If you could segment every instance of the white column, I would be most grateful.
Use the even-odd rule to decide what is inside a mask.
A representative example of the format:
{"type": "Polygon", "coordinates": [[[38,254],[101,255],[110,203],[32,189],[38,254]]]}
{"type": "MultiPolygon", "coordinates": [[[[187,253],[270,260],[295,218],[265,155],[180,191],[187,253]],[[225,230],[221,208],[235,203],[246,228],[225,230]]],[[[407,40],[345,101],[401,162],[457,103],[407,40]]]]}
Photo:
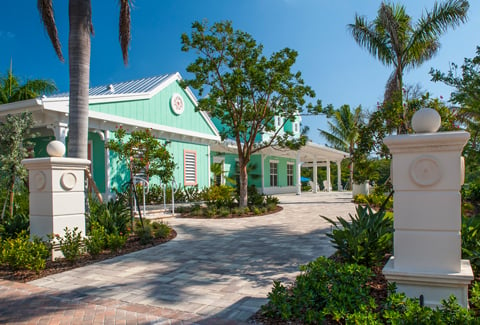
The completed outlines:
{"type": "MultiPolygon", "coordinates": [[[[108,202],[112,194],[111,192],[110,179],[110,153],[108,148],[105,148],[105,181],[105,193],[104,200],[108,202]]],[[[107,130],[104,131],[105,137],[105,144],[107,144],[110,139],[110,132],[107,130]]]]}
{"type": "Polygon", "coordinates": [[[337,167],[337,187],[339,191],[343,190],[342,186],[341,177],[341,161],[337,161],[336,163],[337,167]]]}
{"type": "Polygon", "coordinates": [[[327,191],[330,192],[331,190],[331,177],[330,162],[328,159],[326,162],[327,185],[327,191]]]}
{"type": "Polygon", "coordinates": [[[210,145],[208,145],[207,148],[207,172],[208,178],[207,176],[208,182],[208,187],[212,186],[211,185],[211,156],[210,145]]]}
{"type": "Polygon", "coordinates": [[[261,191],[263,195],[265,193],[264,188],[265,190],[265,183],[264,172],[265,168],[264,164],[265,156],[264,154],[261,154],[261,191]]]}
{"type": "Polygon", "coordinates": [[[298,152],[297,154],[296,160],[297,178],[297,182],[296,186],[297,190],[296,194],[299,195],[301,195],[301,165],[300,156],[298,152]]]}
{"type": "Polygon", "coordinates": [[[314,158],[313,165],[313,180],[314,188],[312,190],[313,193],[317,193],[318,183],[317,166],[317,162],[316,158],[314,158]]]}
{"type": "Polygon", "coordinates": [[[66,145],[66,137],[68,133],[68,125],[67,123],[59,122],[53,125],[47,127],[51,129],[52,129],[54,133],[55,139],[61,142],[65,145],[66,145]]]}

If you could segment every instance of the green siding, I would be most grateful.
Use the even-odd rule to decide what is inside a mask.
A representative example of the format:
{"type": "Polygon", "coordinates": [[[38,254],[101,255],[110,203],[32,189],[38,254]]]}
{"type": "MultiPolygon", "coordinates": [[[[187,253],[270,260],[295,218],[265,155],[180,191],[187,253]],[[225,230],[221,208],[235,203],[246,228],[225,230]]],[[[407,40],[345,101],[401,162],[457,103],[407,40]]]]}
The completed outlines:
{"type": "Polygon", "coordinates": [[[50,156],[47,153],[46,148],[49,142],[55,140],[55,136],[41,136],[43,137],[32,138],[34,139],[29,139],[34,145],[34,158],[41,158],[50,156]]]}
{"type": "MultiPolygon", "coordinates": [[[[295,159],[279,157],[271,156],[266,156],[264,162],[264,170],[265,172],[264,177],[265,187],[270,187],[270,162],[273,160],[278,162],[277,172],[278,176],[278,187],[283,187],[287,186],[287,163],[291,163],[295,164],[295,159]]],[[[293,172],[293,185],[295,185],[297,178],[296,173],[297,171],[294,165],[293,172]]]]}
{"type": "Polygon", "coordinates": [[[105,144],[102,140],[99,134],[89,132],[88,136],[88,140],[91,141],[92,149],[92,172],[95,183],[101,193],[104,193],[106,189],[105,186],[105,144]]]}
{"type": "Polygon", "coordinates": [[[175,81],[150,99],[141,100],[125,101],[109,103],[90,104],[90,110],[123,117],[162,125],[210,135],[214,135],[214,131],[210,127],[201,114],[195,111],[195,106],[191,99],[179,85],[175,81]],[[170,106],[170,99],[174,93],[180,94],[184,101],[185,107],[184,111],[180,116],[173,113],[170,106]]]}
{"type": "MultiPolygon", "coordinates": [[[[179,187],[184,187],[184,154],[185,150],[196,152],[196,160],[197,184],[200,189],[208,186],[209,182],[208,153],[208,146],[204,145],[196,144],[185,142],[179,142],[173,141],[167,145],[167,149],[171,154],[176,165],[174,173],[174,178],[179,187]]],[[[120,185],[130,181],[129,172],[127,166],[121,161],[116,153],[110,152],[110,184],[112,188],[120,188],[120,185]]],[[[160,180],[156,177],[150,179],[150,184],[159,184],[160,180]]]]}

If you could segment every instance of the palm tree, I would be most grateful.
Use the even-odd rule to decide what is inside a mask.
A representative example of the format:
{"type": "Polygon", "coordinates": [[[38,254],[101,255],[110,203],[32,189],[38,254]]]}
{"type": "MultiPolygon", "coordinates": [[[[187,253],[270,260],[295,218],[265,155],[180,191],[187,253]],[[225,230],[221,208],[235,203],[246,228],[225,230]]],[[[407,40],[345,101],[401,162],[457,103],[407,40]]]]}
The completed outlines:
{"type": "Polygon", "coordinates": [[[328,121],[329,132],[318,128],[320,133],[333,148],[344,151],[349,152],[350,161],[349,166],[350,175],[349,184],[350,188],[352,188],[353,176],[353,156],[355,148],[359,135],[359,129],[362,123],[362,109],[359,105],[352,114],[352,112],[349,105],[343,105],[338,109],[333,111],[329,117],[332,119],[328,121]]]}
{"type": "Polygon", "coordinates": [[[12,102],[35,98],[43,94],[50,94],[57,90],[54,82],[49,80],[36,79],[26,80],[24,83],[17,77],[13,73],[11,68],[4,76],[0,76],[0,104],[10,103],[12,102]]]}
{"type": "MultiPolygon", "coordinates": [[[[91,0],[69,0],[69,44],[68,48],[69,58],[70,87],[69,106],[69,131],[68,152],[69,156],[87,159],[88,126],[88,101],[91,45],[90,36],[93,32],[91,4],[91,0]]],[[[52,0],[37,0],[37,4],[41,17],[42,21],[60,60],[64,60],[58,36],[54,15],[52,0]]],[[[120,0],[120,9],[119,28],[120,40],[124,63],[127,64],[128,60],[128,47],[130,40],[130,0],[120,0]]]]}
{"type": "MultiPolygon", "coordinates": [[[[417,22],[413,23],[411,17],[407,14],[404,6],[386,2],[381,3],[377,16],[372,22],[368,22],[366,18],[356,14],[354,24],[349,24],[348,27],[354,39],[360,46],[365,48],[384,65],[393,66],[394,70],[388,79],[384,96],[385,102],[402,101],[403,74],[406,70],[417,67],[434,56],[440,48],[439,38],[442,33],[446,32],[449,27],[455,27],[466,21],[469,4],[467,0],[449,0],[441,4],[435,3],[433,10],[424,14],[417,22]]],[[[397,129],[398,133],[406,132],[406,126],[402,125],[397,129]]],[[[405,109],[402,109],[403,113],[402,119],[405,120],[405,109]]]]}

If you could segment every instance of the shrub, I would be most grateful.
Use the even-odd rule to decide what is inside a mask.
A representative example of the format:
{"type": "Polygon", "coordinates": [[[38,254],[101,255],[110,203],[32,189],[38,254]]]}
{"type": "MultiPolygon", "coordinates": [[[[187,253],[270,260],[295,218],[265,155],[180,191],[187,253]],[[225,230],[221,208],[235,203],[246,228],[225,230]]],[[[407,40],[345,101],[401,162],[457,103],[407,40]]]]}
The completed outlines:
{"type": "Polygon", "coordinates": [[[0,228],[0,236],[4,238],[13,238],[17,237],[20,233],[24,231],[28,233],[30,225],[29,224],[29,216],[28,212],[26,213],[17,213],[15,210],[13,216],[7,212],[5,215],[0,228]]]}
{"type": "Polygon", "coordinates": [[[78,232],[78,227],[76,227],[71,231],[67,226],[64,230],[64,236],[55,235],[55,238],[58,240],[61,251],[67,261],[73,262],[78,259],[83,252],[83,246],[82,248],[83,240],[81,233],[82,231],[78,232]]]}
{"type": "Polygon", "coordinates": [[[472,267],[477,274],[480,270],[480,215],[478,216],[466,217],[462,217],[461,239],[462,241],[462,258],[469,259],[471,263],[472,267]]]}
{"type": "Polygon", "coordinates": [[[37,272],[45,268],[46,260],[50,254],[48,247],[44,242],[37,240],[30,241],[26,231],[22,231],[16,238],[10,238],[1,242],[0,247],[0,263],[8,265],[11,268],[15,270],[33,270],[37,272]]]}
{"type": "Polygon", "coordinates": [[[224,185],[215,185],[205,189],[202,193],[202,198],[206,203],[208,207],[212,206],[217,208],[224,207],[232,207],[234,202],[234,198],[233,196],[234,190],[232,187],[224,185]]]}
{"type": "Polygon", "coordinates": [[[356,196],[355,194],[353,201],[358,204],[367,204],[369,203],[366,195],[362,194],[357,194],[356,196]]]}
{"type": "Polygon", "coordinates": [[[153,230],[151,222],[148,218],[143,220],[143,226],[140,220],[136,220],[134,227],[134,231],[135,235],[139,238],[141,245],[145,245],[152,242],[154,237],[153,232],[153,230]]]}
{"type": "Polygon", "coordinates": [[[263,206],[265,203],[265,196],[259,193],[254,185],[250,185],[247,189],[247,202],[248,206],[263,206]]]}
{"type": "Polygon", "coordinates": [[[373,212],[369,206],[363,207],[358,205],[356,209],[356,216],[349,214],[350,222],[338,216],[338,223],[324,216],[320,216],[334,226],[332,232],[327,234],[338,253],[346,262],[352,262],[368,266],[376,264],[382,261],[386,253],[391,252],[393,247],[393,220],[389,217],[385,217],[385,211],[373,212]]]}
{"type": "Polygon", "coordinates": [[[209,206],[209,207],[203,210],[203,215],[208,218],[211,218],[217,215],[217,208],[214,206],[209,206]]]}
{"type": "Polygon", "coordinates": [[[89,237],[85,239],[85,246],[87,251],[91,256],[95,256],[99,255],[102,250],[106,247],[106,235],[104,227],[97,223],[93,223],[90,230],[89,237]]]}
{"type": "Polygon", "coordinates": [[[478,317],[479,315],[480,317],[480,282],[474,282],[471,287],[470,294],[469,302],[472,309],[476,311],[478,317]]]}
{"type": "Polygon", "coordinates": [[[273,203],[270,203],[266,206],[268,212],[269,211],[274,211],[277,207],[277,205],[273,203]]]}
{"type": "Polygon", "coordinates": [[[347,315],[359,310],[373,311],[376,307],[374,300],[370,295],[370,289],[366,284],[374,274],[364,266],[353,264],[343,264],[337,263],[324,257],[320,257],[316,260],[300,267],[301,273],[296,279],[295,285],[291,288],[287,288],[278,281],[274,281],[273,289],[268,295],[269,303],[262,307],[264,314],[270,317],[279,318],[285,321],[292,321],[302,323],[323,323],[328,316],[337,321],[345,320],[347,315]]]}
{"type": "Polygon", "coordinates": [[[255,207],[252,208],[252,212],[256,215],[258,215],[262,213],[260,208],[259,208],[255,206],[255,207]]]}
{"type": "Polygon", "coordinates": [[[231,209],[232,213],[232,214],[239,215],[241,215],[243,213],[243,209],[239,207],[235,207],[231,209]]]}
{"type": "Polygon", "coordinates": [[[265,203],[267,205],[271,204],[278,205],[280,202],[279,198],[274,196],[266,196],[265,203]]]}
{"type": "Polygon", "coordinates": [[[221,207],[218,212],[218,214],[222,217],[228,217],[230,214],[230,209],[226,207],[221,207]]]}
{"type": "Polygon", "coordinates": [[[166,223],[160,222],[153,222],[151,225],[153,230],[153,234],[155,238],[167,238],[170,234],[172,229],[166,223]]]}
{"type": "Polygon", "coordinates": [[[114,233],[110,234],[107,234],[106,237],[107,246],[111,251],[115,252],[119,251],[122,247],[124,247],[127,240],[128,239],[128,235],[124,235],[121,233],[114,233]]]}

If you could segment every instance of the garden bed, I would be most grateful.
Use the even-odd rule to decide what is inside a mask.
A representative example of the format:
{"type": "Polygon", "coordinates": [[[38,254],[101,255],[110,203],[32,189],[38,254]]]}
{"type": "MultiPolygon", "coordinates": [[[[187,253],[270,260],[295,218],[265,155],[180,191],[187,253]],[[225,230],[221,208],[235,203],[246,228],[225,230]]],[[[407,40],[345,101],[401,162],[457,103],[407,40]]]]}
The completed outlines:
{"type": "Polygon", "coordinates": [[[0,278],[13,281],[22,282],[27,282],[47,276],[59,273],[98,262],[118,256],[123,255],[148,248],[165,243],[175,238],[177,234],[173,228],[167,238],[155,238],[149,243],[144,245],[140,243],[140,239],[132,234],[125,243],[125,246],[117,251],[105,250],[98,255],[94,257],[87,254],[81,256],[74,262],[70,262],[63,259],[57,259],[54,261],[47,261],[45,269],[36,272],[32,270],[12,270],[5,266],[0,266],[0,278]]]}

